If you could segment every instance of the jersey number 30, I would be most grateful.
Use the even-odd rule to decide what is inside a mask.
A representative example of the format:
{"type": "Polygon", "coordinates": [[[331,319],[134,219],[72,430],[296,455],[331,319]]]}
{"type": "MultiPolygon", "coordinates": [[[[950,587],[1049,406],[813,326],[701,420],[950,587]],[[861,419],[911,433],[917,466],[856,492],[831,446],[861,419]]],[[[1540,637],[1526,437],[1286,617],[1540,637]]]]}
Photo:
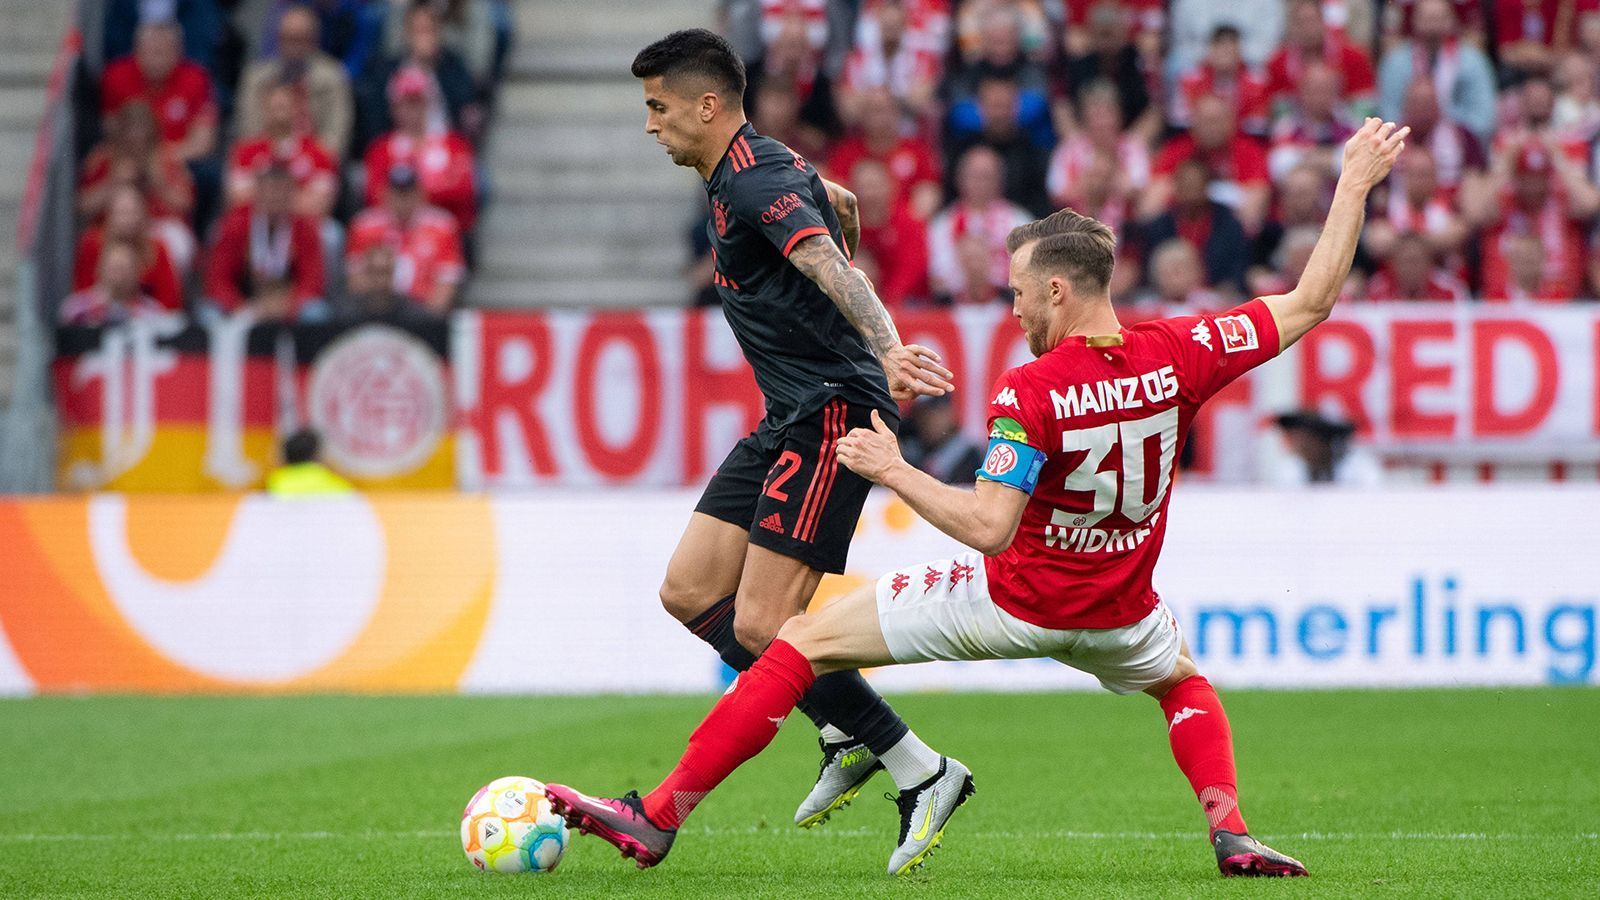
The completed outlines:
{"type": "Polygon", "coordinates": [[[1087,451],[1083,461],[1066,476],[1064,487],[1067,492],[1093,493],[1093,510],[1085,513],[1053,509],[1051,525],[1083,529],[1096,525],[1118,507],[1119,492],[1121,514],[1133,524],[1141,523],[1159,507],[1170,486],[1177,441],[1179,410],[1175,407],[1144,418],[1062,432],[1064,452],[1087,451]],[[1146,500],[1148,473],[1149,441],[1159,440],[1159,459],[1156,466],[1156,486],[1152,496],[1146,500]],[[1100,467],[1112,449],[1120,444],[1121,468],[1101,471],[1100,467]]]}

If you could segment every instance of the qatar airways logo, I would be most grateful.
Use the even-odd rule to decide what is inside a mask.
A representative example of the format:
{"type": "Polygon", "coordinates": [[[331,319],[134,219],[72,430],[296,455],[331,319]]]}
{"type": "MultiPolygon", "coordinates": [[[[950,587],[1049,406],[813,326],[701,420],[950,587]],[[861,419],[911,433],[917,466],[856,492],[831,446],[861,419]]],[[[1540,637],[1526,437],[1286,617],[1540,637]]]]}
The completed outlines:
{"type": "Polygon", "coordinates": [[[792,192],[780,197],[770,205],[768,209],[762,213],[762,223],[771,224],[781,220],[793,211],[802,207],[803,203],[796,193],[792,192]]]}

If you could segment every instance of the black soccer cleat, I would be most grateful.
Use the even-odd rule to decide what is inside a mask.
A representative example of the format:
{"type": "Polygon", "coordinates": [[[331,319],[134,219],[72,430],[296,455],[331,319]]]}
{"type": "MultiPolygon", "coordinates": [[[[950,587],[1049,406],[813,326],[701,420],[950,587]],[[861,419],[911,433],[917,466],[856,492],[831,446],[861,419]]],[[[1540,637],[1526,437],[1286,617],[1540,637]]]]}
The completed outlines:
{"type": "Polygon", "coordinates": [[[1219,869],[1224,877],[1292,877],[1305,876],[1309,874],[1304,865],[1295,859],[1272,849],[1246,833],[1241,834],[1218,830],[1212,839],[1219,869]]]}

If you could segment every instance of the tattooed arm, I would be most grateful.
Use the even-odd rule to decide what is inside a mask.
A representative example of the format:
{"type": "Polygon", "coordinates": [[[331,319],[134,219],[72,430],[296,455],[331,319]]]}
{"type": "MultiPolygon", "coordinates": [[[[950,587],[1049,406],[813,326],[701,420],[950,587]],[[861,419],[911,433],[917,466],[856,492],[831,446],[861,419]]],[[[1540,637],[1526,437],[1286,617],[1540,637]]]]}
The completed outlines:
{"type": "Polygon", "coordinates": [[[862,336],[885,369],[892,395],[899,401],[918,395],[940,396],[953,389],[950,371],[939,364],[939,356],[927,347],[901,344],[896,328],[868,280],[860,271],[852,268],[830,236],[818,234],[801,239],[791,250],[788,260],[823,290],[862,336]]]}
{"type": "Polygon", "coordinates": [[[839,220],[849,254],[852,258],[856,255],[860,237],[860,224],[857,198],[851,191],[836,183],[823,179],[829,200],[839,220]]]}

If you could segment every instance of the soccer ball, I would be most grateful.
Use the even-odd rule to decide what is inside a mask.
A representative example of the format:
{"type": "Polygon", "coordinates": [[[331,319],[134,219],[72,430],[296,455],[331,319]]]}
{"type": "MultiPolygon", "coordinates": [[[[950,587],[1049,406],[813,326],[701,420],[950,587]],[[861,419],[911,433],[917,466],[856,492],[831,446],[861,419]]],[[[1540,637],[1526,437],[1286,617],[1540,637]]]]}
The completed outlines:
{"type": "Polygon", "coordinates": [[[546,797],[544,784],[532,778],[509,776],[496,779],[477,791],[464,810],[461,821],[461,841],[467,859],[480,870],[505,873],[554,871],[564,854],[570,837],[564,820],[553,812],[546,797]]]}

